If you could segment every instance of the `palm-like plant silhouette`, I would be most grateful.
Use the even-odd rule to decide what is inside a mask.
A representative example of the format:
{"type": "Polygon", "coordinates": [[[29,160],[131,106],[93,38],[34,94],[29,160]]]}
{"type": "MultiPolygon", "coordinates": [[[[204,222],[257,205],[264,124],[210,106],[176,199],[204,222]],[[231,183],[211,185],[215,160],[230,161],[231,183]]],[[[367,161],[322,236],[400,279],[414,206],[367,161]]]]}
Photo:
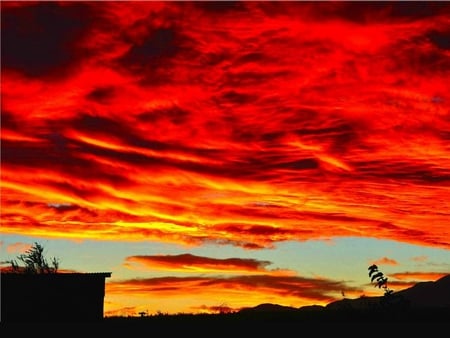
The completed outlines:
{"type": "Polygon", "coordinates": [[[410,302],[401,295],[397,294],[393,295],[394,291],[389,288],[387,284],[388,278],[384,276],[382,272],[378,270],[378,265],[373,264],[368,267],[369,272],[369,276],[371,280],[375,287],[382,288],[384,289],[384,296],[380,300],[380,304],[384,310],[390,310],[387,312],[391,315],[396,311],[406,311],[410,306],[410,302]]]}
{"type": "Polygon", "coordinates": [[[382,288],[384,289],[384,295],[387,296],[391,295],[393,292],[393,290],[389,289],[387,284],[388,278],[384,276],[382,272],[378,270],[378,266],[374,264],[372,264],[372,265],[368,267],[369,273],[369,277],[371,277],[371,283],[375,282],[375,287],[382,288]]]}

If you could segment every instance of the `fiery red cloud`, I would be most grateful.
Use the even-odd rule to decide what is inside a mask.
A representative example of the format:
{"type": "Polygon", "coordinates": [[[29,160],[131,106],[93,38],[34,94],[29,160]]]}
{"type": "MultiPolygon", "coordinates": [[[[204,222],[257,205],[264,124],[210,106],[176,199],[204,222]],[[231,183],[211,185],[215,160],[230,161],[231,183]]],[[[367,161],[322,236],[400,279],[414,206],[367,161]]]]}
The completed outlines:
{"type": "Polygon", "coordinates": [[[253,259],[232,258],[220,259],[207,257],[203,257],[190,254],[181,254],[179,255],[136,256],[131,256],[126,258],[125,266],[133,268],[137,265],[148,269],[170,271],[186,272],[205,273],[249,273],[258,274],[281,275],[294,275],[293,271],[276,269],[270,270],[265,268],[272,263],[268,261],[261,261],[253,259]]]}
{"type": "Polygon", "coordinates": [[[376,3],[240,2],[2,2],[1,232],[76,239],[133,240],[152,239],[196,245],[203,243],[229,244],[252,249],[271,247],[279,241],[321,239],[344,236],[372,237],[441,248],[450,248],[448,231],[450,184],[450,89],[449,4],[444,2],[376,3]]]}

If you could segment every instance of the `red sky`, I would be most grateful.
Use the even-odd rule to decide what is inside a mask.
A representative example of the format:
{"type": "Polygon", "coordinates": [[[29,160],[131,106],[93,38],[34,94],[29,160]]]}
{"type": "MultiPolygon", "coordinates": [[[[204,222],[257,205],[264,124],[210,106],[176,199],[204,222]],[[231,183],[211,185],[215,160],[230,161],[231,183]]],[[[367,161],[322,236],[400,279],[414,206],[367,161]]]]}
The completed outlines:
{"type": "MultiPolygon", "coordinates": [[[[430,248],[449,250],[450,182],[450,45],[450,5],[445,2],[106,2],[2,2],[1,125],[1,234],[58,239],[139,242],[150,240],[171,244],[228,246],[254,251],[275,248],[278,243],[353,237],[395,241],[430,248]]],[[[123,264],[175,271],[238,273],[243,287],[260,283],[259,278],[273,278],[296,289],[308,282],[286,268],[268,273],[266,260],[199,257],[184,252],[177,255],[125,255],[123,264]]],[[[313,290],[315,300],[326,298],[317,284],[313,290]]],[[[195,279],[191,282],[201,289],[209,280],[195,279]]],[[[324,280],[324,289],[335,281],[324,280]]]]}

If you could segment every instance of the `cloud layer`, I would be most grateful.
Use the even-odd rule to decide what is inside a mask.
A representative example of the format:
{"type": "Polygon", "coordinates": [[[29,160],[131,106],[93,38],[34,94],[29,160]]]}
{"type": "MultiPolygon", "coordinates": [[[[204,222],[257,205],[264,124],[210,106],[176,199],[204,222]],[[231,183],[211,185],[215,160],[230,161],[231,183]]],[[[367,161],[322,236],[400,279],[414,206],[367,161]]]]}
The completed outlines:
{"type": "MultiPolygon", "coordinates": [[[[182,2],[98,3],[94,2],[8,3],[2,3],[2,65],[1,182],[2,232],[60,238],[133,241],[154,240],[192,245],[212,243],[255,249],[273,247],[278,242],[290,240],[301,241],[347,236],[370,237],[450,249],[448,231],[450,184],[450,116],[448,107],[450,88],[449,5],[445,3],[386,3],[367,6],[355,3],[240,2],[236,3],[182,2]]],[[[143,264],[163,264],[157,260],[133,258],[143,264]]],[[[264,267],[246,262],[256,272],[264,267]]]]}

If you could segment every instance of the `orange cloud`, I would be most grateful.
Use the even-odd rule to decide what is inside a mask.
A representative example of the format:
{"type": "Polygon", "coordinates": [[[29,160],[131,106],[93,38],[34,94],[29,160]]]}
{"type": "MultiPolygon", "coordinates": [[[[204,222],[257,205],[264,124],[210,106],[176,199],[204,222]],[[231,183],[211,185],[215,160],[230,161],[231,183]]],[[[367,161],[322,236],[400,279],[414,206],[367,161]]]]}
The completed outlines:
{"type": "Polygon", "coordinates": [[[390,265],[394,266],[398,265],[398,262],[396,260],[388,258],[389,257],[383,257],[381,258],[376,260],[370,263],[370,264],[383,265],[390,265]]]}
{"type": "Polygon", "coordinates": [[[424,281],[433,281],[437,280],[442,277],[443,277],[448,274],[446,273],[432,272],[406,272],[402,273],[398,273],[392,274],[392,277],[399,281],[403,281],[406,280],[413,284],[424,281]]]}
{"type": "Polygon", "coordinates": [[[158,270],[197,273],[231,273],[235,274],[240,273],[263,274],[274,275],[293,275],[295,272],[283,270],[269,270],[265,268],[272,263],[268,261],[260,261],[253,259],[232,258],[220,259],[198,256],[190,254],[182,254],[178,255],[167,255],[145,256],[131,256],[126,258],[125,265],[131,268],[135,265],[141,265],[149,269],[158,270]]]}
{"type": "Polygon", "coordinates": [[[31,245],[26,243],[21,243],[18,242],[11,244],[6,247],[6,251],[9,253],[16,253],[20,254],[24,253],[31,248],[31,245]]]}
{"type": "Polygon", "coordinates": [[[417,257],[412,257],[411,260],[415,262],[425,262],[429,259],[428,258],[427,256],[415,256],[417,257]]]}

